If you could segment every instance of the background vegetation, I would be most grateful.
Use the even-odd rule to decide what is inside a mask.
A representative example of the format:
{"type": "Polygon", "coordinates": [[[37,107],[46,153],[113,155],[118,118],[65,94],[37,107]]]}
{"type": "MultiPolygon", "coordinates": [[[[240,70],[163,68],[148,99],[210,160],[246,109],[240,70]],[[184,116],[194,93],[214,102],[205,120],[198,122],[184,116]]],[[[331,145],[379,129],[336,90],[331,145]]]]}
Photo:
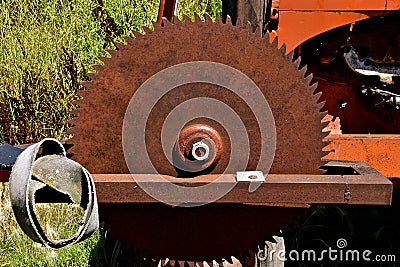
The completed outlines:
{"type": "MultiPolygon", "coordinates": [[[[101,64],[99,56],[107,56],[105,49],[110,48],[115,50],[115,42],[124,42],[122,36],[126,35],[133,36],[131,30],[142,32],[141,25],[152,28],[151,22],[155,20],[158,12],[159,0],[17,0],[0,0],[0,142],[7,142],[13,144],[27,143],[37,141],[47,136],[62,139],[67,137],[66,132],[69,126],[68,121],[71,117],[70,112],[74,108],[73,100],[77,98],[76,91],[82,88],[79,82],[89,80],[87,73],[93,71],[92,64],[101,64]]],[[[180,1],[179,18],[184,12],[193,17],[194,12],[201,14],[207,12],[214,17],[221,12],[221,1],[217,0],[180,1]]]]}

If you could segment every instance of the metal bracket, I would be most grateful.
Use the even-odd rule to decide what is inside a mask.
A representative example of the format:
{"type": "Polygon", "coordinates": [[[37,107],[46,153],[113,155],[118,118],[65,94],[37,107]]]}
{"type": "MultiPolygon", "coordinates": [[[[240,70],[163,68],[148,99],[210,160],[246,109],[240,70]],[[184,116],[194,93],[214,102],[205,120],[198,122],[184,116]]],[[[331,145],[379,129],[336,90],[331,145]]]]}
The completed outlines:
{"type": "Polygon", "coordinates": [[[236,174],[236,181],[239,182],[265,182],[265,178],[262,172],[263,171],[238,171],[236,174]]]}

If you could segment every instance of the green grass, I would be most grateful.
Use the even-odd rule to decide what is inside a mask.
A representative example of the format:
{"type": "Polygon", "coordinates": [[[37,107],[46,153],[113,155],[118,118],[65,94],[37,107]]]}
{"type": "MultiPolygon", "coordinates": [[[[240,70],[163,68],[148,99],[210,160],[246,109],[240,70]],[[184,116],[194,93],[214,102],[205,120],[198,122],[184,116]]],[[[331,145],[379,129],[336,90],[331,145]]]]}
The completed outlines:
{"type": "MultiPolygon", "coordinates": [[[[89,80],[87,73],[93,71],[92,64],[101,64],[99,56],[108,56],[104,49],[109,48],[115,49],[115,42],[123,42],[122,36],[127,35],[132,36],[131,30],[142,31],[141,26],[145,25],[151,28],[151,22],[156,19],[159,1],[155,0],[144,1],[140,0],[73,0],[69,1],[55,0],[35,0],[31,1],[15,0],[1,0],[0,5],[0,76],[0,141],[15,144],[34,142],[46,137],[54,137],[60,139],[67,138],[68,121],[71,117],[70,111],[74,109],[73,100],[77,99],[77,91],[82,88],[79,82],[89,80]]],[[[207,12],[214,17],[221,12],[221,0],[198,1],[185,0],[180,3],[179,17],[186,13],[193,17],[194,11],[201,15],[207,12]]]]}
{"type": "MultiPolygon", "coordinates": [[[[22,231],[17,224],[13,215],[9,199],[7,184],[0,184],[0,193],[1,197],[0,206],[0,266],[102,266],[102,253],[100,231],[96,232],[92,237],[74,246],[57,251],[42,247],[28,238],[22,231]]],[[[39,220],[49,236],[56,239],[70,237],[76,230],[82,217],[82,213],[81,209],[75,206],[66,204],[37,204],[36,208],[39,220]]]]}

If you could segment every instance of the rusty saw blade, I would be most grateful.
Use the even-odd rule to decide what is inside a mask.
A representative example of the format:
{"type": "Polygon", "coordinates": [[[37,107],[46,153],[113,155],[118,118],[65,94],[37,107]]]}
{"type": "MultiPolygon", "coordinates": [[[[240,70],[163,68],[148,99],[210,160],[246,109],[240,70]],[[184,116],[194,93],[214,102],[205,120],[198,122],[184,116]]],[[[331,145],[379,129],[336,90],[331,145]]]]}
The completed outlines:
{"type": "MultiPolygon", "coordinates": [[[[187,16],[184,22],[174,19],[174,24],[164,20],[164,28],[154,24],[154,31],[144,27],[146,34],[136,34],[136,39],[126,38],[126,44],[120,44],[117,51],[109,51],[111,58],[102,58],[104,65],[96,66],[97,73],[91,75],[92,80],[84,85],[87,89],[79,93],[82,99],[77,102],[76,118],[71,121],[74,126],[70,131],[74,137],[67,142],[73,145],[74,159],[93,173],[130,173],[124,156],[123,139],[127,138],[129,144],[145,144],[143,149],[135,150],[132,157],[137,166],[136,173],[157,173],[179,177],[207,174],[230,173],[245,170],[257,170],[278,174],[316,174],[321,164],[324,133],[321,121],[325,113],[321,111],[323,104],[319,102],[320,94],[315,93],[317,84],[310,85],[313,76],[304,77],[307,68],[299,69],[300,59],[292,60],[292,54],[286,55],[285,47],[278,48],[277,40],[270,44],[268,35],[262,38],[260,33],[245,29],[238,23],[234,27],[230,22],[223,24],[219,18],[215,23],[207,15],[204,22],[198,16],[193,23],[187,16]],[[200,74],[205,73],[210,77],[221,76],[224,85],[205,82],[201,79],[191,83],[184,83],[168,90],[159,97],[158,93],[173,82],[194,74],[183,68],[143,91],[142,87],[159,74],[187,63],[193,68],[193,62],[205,62],[220,66],[227,66],[232,72],[249,78],[258,89],[252,92],[243,81],[235,76],[228,79],[216,69],[203,69],[200,74]],[[165,124],[169,121],[186,121],[178,127],[177,141],[166,147],[162,140],[165,124]],[[264,163],[263,153],[267,150],[271,140],[263,138],[263,130],[276,129],[276,146],[275,155],[271,154],[272,166],[264,163]],[[122,134],[125,126],[134,126],[142,120],[146,122],[141,132],[122,134]],[[273,117],[271,129],[259,123],[263,116],[268,117],[270,111],[273,117]],[[178,160],[184,167],[173,165],[166,150],[177,154],[178,160]],[[201,107],[191,100],[208,99],[207,105],[201,107]],[[206,166],[192,166],[193,157],[206,166]],[[220,121],[210,117],[224,114],[220,121]],[[242,89],[234,91],[228,89],[226,85],[242,89]],[[246,98],[252,98],[255,104],[249,104],[246,98]],[[239,164],[230,164],[234,156],[239,164]],[[220,122],[229,117],[236,118],[225,122],[220,122]],[[133,108],[129,105],[132,101],[136,103],[133,108]],[[246,140],[242,144],[236,140],[246,140]]],[[[99,206],[100,215],[115,233],[146,255],[192,260],[228,256],[254,246],[260,241],[264,240],[290,222],[299,209],[260,206],[248,208],[244,205],[209,205],[190,209],[172,208],[166,205],[135,205],[131,203],[103,204],[99,206]]]]}

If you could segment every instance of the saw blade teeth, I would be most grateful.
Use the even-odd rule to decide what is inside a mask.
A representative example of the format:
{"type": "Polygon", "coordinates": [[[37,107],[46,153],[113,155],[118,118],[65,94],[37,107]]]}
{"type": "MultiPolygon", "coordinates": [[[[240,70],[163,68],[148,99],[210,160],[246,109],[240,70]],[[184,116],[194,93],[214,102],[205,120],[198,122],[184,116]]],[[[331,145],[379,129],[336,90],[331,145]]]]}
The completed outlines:
{"type": "Polygon", "coordinates": [[[180,24],[184,23],[183,19],[179,19],[175,14],[173,14],[170,21],[169,21],[171,25],[180,24]]]}
{"type": "Polygon", "coordinates": [[[194,266],[199,267],[204,267],[204,266],[203,262],[196,262],[196,265],[194,266]]]}
{"type": "Polygon", "coordinates": [[[233,25],[231,17],[228,15],[227,14],[226,20],[226,24],[229,25],[233,25]]]}
{"type": "Polygon", "coordinates": [[[325,161],[327,160],[322,158],[326,157],[329,153],[330,154],[331,151],[323,151],[322,153],[322,157],[321,161],[325,161]]]}
{"type": "MultiPolygon", "coordinates": [[[[328,126],[329,122],[330,121],[323,121],[325,122],[321,122],[322,128],[324,129],[328,126]]],[[[329,131],[326,131],[322,133],[328,132],[329,131]]]]}
{"type": "Polygon", "coordinates": [[[294,54],[294,50],[292,50],[288,55],[287,53],[287,57],[289,61],[293,61],[294,54]]]}
{"type": "MultiPolygon", "coordinates": [[[[124,39],[127,45],[132,45],[134,42],[134,40],[129,36],[123,36],[124,39]]],[[[133,32],[132,33],[133,35],[133,32]]]]}
{"type": "MultiPolygon", "coordinates": [[[[307,85],[311,85],[310,84],[313,78],[313,74],[311,73],[303,79],[305,80],[305,81],[307,85]]],[[[312,93],[314,92],[313,90],[312,93]]]]}
{"type": "MultiPolygon", "coordinates": [[[[326,131],[322,131],[321,136],[321,140],[323,140],[329,136],[331,132],[331,130],[324,130],[326,131]]],[[[322,151],[327,151],[323,149],[328,146],[329,146],[330,142],[329,141],[326,141],[322,142],[322,151]]],[[[329,124],[327,123],[325,127],[322,129],[326,129],[324,128],[329,124]]]]}
{"type": "Polygon", "coordinates": [[[205,13],[205,22],[208,23],[213,23],[213,21],[211,17],[208,13],[205,13]]]}
{"type": "MultiPolygon", "coordinates": [[[[320,101],[322,102],[317,102],[317,107],[320,112],[324,112],[326,110],[324,109],[326,101],[320,101]]],[[[315,98],[318,99],[319,101],[319,98],[315,98]]],[[[322,118],[321,119],[322,121],[322,118]]]]}
{"type": "Polygon", "coordinates": [[[144,35],[140,32],[135,30],[133,30],[131,31],[133,35],[135,38],[136,39],[140,38],[140,37],[144,35]]]}
{"type": "MultiPolygon", "coordinates": [[[[332,142],[328,141],[324,141],[322,142],[323,146],[323,151],[328,154],[330,153],[330,143],[332,142]]],[[[330,135],[328,133],[328,135],[323,138],[325,138],[330,135]]]]}
{"type": "Polygon", "coordinates": [[[152,21],[151,23],[153,26],[154,30],[157,30],[163,27],[156,21],[152,21]]]}
{"type": "Polygon", "coordinates": [[[310,85],[309,86],[311,93],[314,95],[318,93],[317,90],[318,86],[318,82],[316,82],[310,85]]]}
{"type": "MultiPolygon", "coordinates": [[[[322,146],[324,150],[325,151],[331,152],[327,149],[329,149],[329,145],[332,143],[329,141],[322,141],[322,146]]],[[[325,138],[328,136],[323,137],[325,138]]]]}
{"type": "Polygon", "coordinates": [[[268,41],[269,43],[270,37],[270,33],[271,32],[267,31],[266,32],[262,38],[268,41]]]}
{"type": "Polygon", "coordinates": [[[216,15],[215,20],[216,21],[211,23],[215,24],[213,23],[220,24],[224,24],[220,15],[216,15]]]}
{"type": "Polygon", "coordinates": [[[325,102],[326,101],[321,101],[321,98],[320,100],[322,93],[323,92],[317,92],[313,95],[313,99],[315,100],[315,103],[325,102]]]}
{"type": "MultiPolygon", "coordinates": [[[[116,56],[118,52],[116,52],[118,51],[110,48],[106,48],[108,49],[105,49],[107,53],[109,53],[111,57],[112,57],[116,56]]],[[[103,57],[107,60],[108,60],[111,58],[105,57],[103,57]]],[[[104,62],[103,59],[102,61],[104,62]]]]}
{"type": "Polygon", "coordinates": [[[296,67],[298,70],[301,62],[301,58],[299,55],[293,63],[296,67]]]}
{"type": "Polygon", "coordinates": [[[271,43],[274,47],[278,47],[278,36],[276,36],[271,43]]]}
{"type": "MultiPolygon", "coordinates": [[[[101,60],[103,64],[101,65],[99,66],[101,66],[100,70],[96,68],[94,68],[98,71],[96,72],[100,72],[104,67],[111,59],[112,55],[111,57],[111,54],[107,56],[103,56],[99,57],[99,60],[101,60]]],[[[113,54],[115,55],[114,52],[113,54]]]]}
{"type": "Polygon", "coordinates": [[[202,22],[203,21],[203,17],[199,14],[196,12],[194,14],[194,22],[202,22]]]}
{"type": "Polygon", "coordinates": [[[67,145],[71,147],[68,149],[68,154],[73,154],[70,152],[74,149],[73,138],[75,137],[70,137],[72,138],[67,139],[65,143],[67,145]]]}
{"type": "MultiPolygon", "coordinates": [[[[97,72],[98,73],[99,72],[103,70],[104,69],[104,65],[94,64],[96,65],[92,65],[92,66],[97,72]]],[[[93,78],[93,75],[97,73],[95,73],[90,73],[88,76],[91,78],[93,78]]],[[[104,58],[107,58],[105,57],[100,57],[99,59],[103,62],[104,62],[104,58]]]]}
{"type": "Polygon", "coordinates": [[[301,73],[301,77],[303,77],[304,79],[307,69],[307,65],[305,65],[298,71],[301,73]]]}
{"type": "Polygon", "coordinates": [[[240,27],[240,28],[243,27],[243,23],[241,19],[239,18],[237,18],[236,21],[235,26],[240,27]]]}
{"type": "Polygon", "coordinates": [[[167,27],[172,26],[172,24],[167,18],[163,17],[162,16],[163,27],[167,27]]]}
{"type": "Polygon", "coordinates": [[[231,256],[224,258],[222,261],[224,262],[225,261],[229,263],[229,264],[233,264],[234,259],[233,258],[235,257],[232,256],[231,256]]]}
{"type": "MultiPolygon", "coordinates": [[[[92,82],[88,81],[82,81],[81,84],[83,87],[84,88],[88,89],[91,88],[92,84],[92,82]]],[[[82,96],[81,93],[86,91],[88,90],[81,90],[83,89],[79,90],[78,89],[77,94],[80,96],[82,96]]]]}
{"type": "Polygon", "coordinates": [[[255,28],[254,34],[258,35],[256,36],[261,36],[262,34],[261,33],[261,29],[257,24],[256,30],[255,28]]]}
{"type": "Polygon", "coordinates": [[[169,262],[171,266],[175,266],[175,260],[170,260],[169,262]]]}
{"type": "MultiPolygon", "coordinates": [[[[79,123],[78,116],[79,118],[79,113],[78,109],[76,109],[72,111],[71,112],[71,114],[75,116],[73,117],[71,117],[68,121],[68,123],[72,125],[77,125],[75,124],[79,123]],[[76,110],[78,112],[74,112],[76,113],[74,115],[72,112],[76,110]]],[[[72,128],[68,130],[67,132],[69,135],[69,132],[73,132],[74,129],[72,128]]]]}
{"type": "Polygon", "coordinates": [[[145,25],[143,25],[141,26],[142,30],[146,33],[144,34],[149,34],[153,32],[154,31],[145,25]]]}
{"type": "Polygon", "coordinates": [[[126,45],[122,42],[117,41],[113,44],[115,44],[116,48],[115,50],[119,50],[126,45]]]}
{"type": "Polygon", "coordinates": [[[185,267],[185,261],[178,261],[178,266],[181,267],[185,267]]]}
{"type": "Polygon", "coordinates": [[[286,43],[283,43],[283,44],[280,49],[281,53],[286,56],[286,43]]]}
{"type": "Polygon", "coordinates": [[[245,29],[250,33],[253,33],[252,29],[252,25],[250,21],[247,21],[245,29]]]}
{"type": "MultiPolygon", "coordinates": [[[[82,99],[77,99],[73,101],[73,104],[78,108],[82,105],[83,102],[84,104],[84,100],[81,98],[82,99]]],[[[77,109],[75,109],[71,111],[72,115],[74,111],[75,112],[77,109]]]]}
{"type": "MultiPolygon", "coordinates": [[[[330,146],[331,142],[329,141],[323,141],[322,144],[322,149],[323,153],[326,153],[323,157],[330,153],[331,152],[331,148],[330,146]]],[[[328,135],[324,136],[323,134],[323,137],[324,139],[328,137],[330,133],[330,130],[329,132],[325,132],[323,133],[328,135]]]]}
{"type": "MultiPolygon", "coordinates": [[[[183,19],[181,22],[178,18],[177,21],[180,23],[193,23],[192,19],[186,14],[183,15],[183,19]]],[[[174,21],[175,23],[175,20],[174,21]]]]}
{"type": "Polygon", "coordinates": [[[195,267],[195,262],[193,261],[188,261],[186,262],[189,267],[195,267]]]}
{"type": "MultiPolygon", "coordinates": [[[[328,113],[328,111],[326,110],[322,111],[320,111],[320,116],[319,117],[321,121],[322,121],[322,120],[328,113]]],[[[320,102],[323,103],[325,106],[325,101],[322,101],[324,102],[320,102]]]]}

